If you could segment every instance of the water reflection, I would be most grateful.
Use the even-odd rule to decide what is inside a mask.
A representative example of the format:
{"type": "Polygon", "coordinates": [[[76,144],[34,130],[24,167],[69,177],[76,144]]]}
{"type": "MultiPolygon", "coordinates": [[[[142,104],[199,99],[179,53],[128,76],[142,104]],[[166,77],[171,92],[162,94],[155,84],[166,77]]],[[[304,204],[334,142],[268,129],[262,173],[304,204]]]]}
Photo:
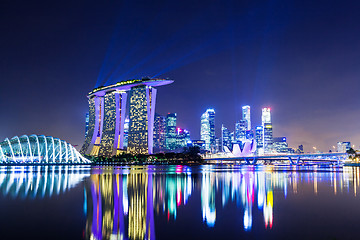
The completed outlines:
{"type": "Polygon", "coordinates": [[[176,218],[177,211],[177,207],[186,203],[191,193],[191,176],[181,167],[174,169],[173,174],[165,174],[160,173],[156,174],[154,167],[133,167],[129,169],[118,169],[113,172],[105,170],[100,172],[100,174],[92,174],[90,180],[90,185],[87,199],[92,208],[88,208],[88,216],[86,228],[87,237],[91,239],[123,239],[128,237],[130,239],[155,239],[154,211],[158,212],[162,211],[167,213],[167,218],[176,218]]]}
{"type": "MultiPolygon", "coordinates": [[[[316,195],[320,191],[332,192],[336,194],[345,190],[356,196],[360,180],[360,173],[359,168],[328,168],[324,169],[315,167],[277,167],[273,166],[247,167],[223,167],[207,166],[190,168],[182,166],[170,167],[162,167],[147,166],[143,167],[107,168],[94,169],[85,189],[87,212],[86,234],[88,239],[155,239],[155,217],[164,215],[169,220],[176,220],[180,206],[187,205],[189,199],[196,195],[200,196],[200,205],[196,206],[202,213],[202,221],[209,227],[216,227],[217,215],[227,207],[235,206],[242,211],[242,222],[244,231],[251,231],[255,216],[262,215],[265,229],[272,229],[274,224],[274,206],[279,198],[287,199],[288,194],[297,195],[309,190],[307,186],[311,187],[310,193],[316,195]]],[[[194,218],[198,217],[195,213],[189,217],[194,218]]]]}
{"type": "Polygon", "coordinates": [[[22,198],[43,198],[47,196],[57,195],[74,187],[86,177],[90,175],[89,169],[77,166],[21,166],[15,167],[4,167],[0,168],[0,193],[4,196],[9,196],[15,198],[19,197],[22,198]]]}

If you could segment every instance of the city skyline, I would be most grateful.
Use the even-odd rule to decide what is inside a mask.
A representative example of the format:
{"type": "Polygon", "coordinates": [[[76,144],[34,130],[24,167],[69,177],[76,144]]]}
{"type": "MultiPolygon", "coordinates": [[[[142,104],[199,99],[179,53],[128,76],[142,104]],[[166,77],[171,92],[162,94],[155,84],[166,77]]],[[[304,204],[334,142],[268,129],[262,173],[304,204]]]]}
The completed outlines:
{"type": "Polygon", "coordinates": [[[2,112],[0,135],[1,141],[7,137],[36,134],[58,137],[72,144],[81,146],[83,141],[84,117],[88,107],[85,95],[98,84],[130,79],[136,75],[168,77],[177,81],[171,86],[162,87],[157,106],[157,113],[177,112],[179,116],[178,126],[191,132],[193,138],[200,139],[199,117],[208,108],[213,107],[217,113],[216,135],[221,136],[221,123],[228,127],[241,118],[242,105],[252,106],[252,119],[258,119],[262,112],[253,110],[268,107],[272,108],[274,136],[287,136],[289,145],[295,147],[301,144],[310,152],[314,146],[321,151],[329,151],[337,142],[349,141],[358,148],[360,142],[359,123],[360,112],[357,108],[358,71],[359,57],[357,53],[360,36],[354,23],[359,21],[359,3],[352,1],[335,1],[331,3],[307,1],[296,1],[270,4],[262,1],[250,2],[228,2],[208,1],[173,3],[154,2],[141,4],[129,2],[88,4],[84,5],[77,3],[70,5],[65,2],[48,4],[41,7],[30,3],[2,2],[0,19],[8,24],[3,27],[0,48],[3,57],[0,65],[2,84],[0,91],[0,105],[2,112]],[[155,19],[149,22],[145,15],[151,11],[155,19]],[[168,21],[162,23],[165,16],[168,21]],[[191,8],[183,7],[191,4],[191,8]]]}

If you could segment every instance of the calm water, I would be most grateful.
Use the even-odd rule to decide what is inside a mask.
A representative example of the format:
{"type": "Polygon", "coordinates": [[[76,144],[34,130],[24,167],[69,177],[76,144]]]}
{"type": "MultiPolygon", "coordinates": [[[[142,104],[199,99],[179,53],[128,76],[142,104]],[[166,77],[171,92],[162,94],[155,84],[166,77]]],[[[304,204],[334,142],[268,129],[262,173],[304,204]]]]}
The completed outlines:
{"type": "Polygon", "coordinates": [[[206,166],[193,167],[179,166],[81,167],[0,167],[0,225],[1,239],[194,239],[357,239],[360,234],[360,168],[337,168],[266,166],[206,166]]]}

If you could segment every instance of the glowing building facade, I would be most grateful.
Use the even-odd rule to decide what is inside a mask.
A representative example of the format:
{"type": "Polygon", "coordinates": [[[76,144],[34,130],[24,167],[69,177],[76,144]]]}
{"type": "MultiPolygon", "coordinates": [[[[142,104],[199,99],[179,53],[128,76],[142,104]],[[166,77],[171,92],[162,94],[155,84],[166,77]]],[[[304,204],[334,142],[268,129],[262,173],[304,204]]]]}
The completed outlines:
{"type": "Polygon", "coordinates": [[[224,151],[224,148],[225,146],[229,148],[230,150],[231,148],[231,143],[230,130],[229,132],[228,128],[224,127],[224,125],[222,125],[221,132],[222,136],[221,134],[221,142],[222,146],[221,147],[221,151],[224,151]]]}
{"type": "Polygon", "coordinates": [[[242,119],[245,120],[246,124],[246,130],[251,130],[251,123],[250,110],[250,106],[246,105],[247,106],[243,106],[242,109],[242,119]]]}
{"type": "Polygon", "coordinates": [[[166,148],[166,141],[165,143],[166,137],[166,119],[165,117],[161,115],[155,114],[154,127],[154,152],[163,152],[166,148]]]}
{"type": "Polygon", "coordinates": [[[271,123],[271,117],[270,108],[262,108],[262,123],[263,127],[266,123],[271,123]]]}
{"type": "Polygon", "coordinates": [[[152,154],[153,152],[153,130],[155,109],[156,89],[146,86],[139,86],[131,89],[130,94],[130,102],[129,127],[128,144],[127,151],[131,153],[152,154]]]}
{"type": "Polygon", "coordinates": [[[264,148],[264,152],[266,153],[270,153],[272,151],[273,137],[273,131],[272,124],[270,123],[265,123],[263,133],[264,131],[264,145],[263,143],[264,148]]]}
{"type": "Polygon", "coordinates": [[[263,136],[263,143],[264,153],[270,153],[272,150],[273,134],[273,130],[271,122],[271,117],[270,108],[263,108],[262,111],[262,118],[263,136]]]}
{"type": "Polygon", "coordinates": [[[235,139],[237,142],[244,141],[246,138],[247,124],[246,120],[241,120],[237,122],[236,121],[235,128],[235,139]]]}
{"type": "Polygon", "coordinates": [[[201,140],[204,140],[205,142],[205,150],[210,151],[212,151],[215,147],[215,113],[214,109],[207,109],[205,113],[202,114],[201,119],[201,140]]]}
{"type": "Polygon", "coordinates": [[[350,150],[351,146],[351,143],[349,142],[337,142],[337,152],[345,152],[349,150],[350,150]]]}
{"type": "Polygon", "coordinates": [[[190,132],[186,129],[177,128],[176,130],[177,134],[176,139],[176,148],[183,148],[189,145],[191,145],[190,134],[190,132]]]}
{"type": "Polygon", "coordinates": [[[289,151],[288,145],[287,142],[286,137],[274,137],[273,139],[272,148],[278,153],[288,153],[289,151]]]}
{"type": "Polygon", "coordinates": [[[257,154],[259,155],[263,155],[264,152],[263,147],[264,142],[263,139],[264,135],[263,130],[263,126],[256,126],[255,131],[255,138],[257,146],[257,154]]]}
{"type": "Polygon", "coordinates": [[[81,149],[80,153],[93,156],[102,156],[109,157],[120,154],[127,148],[127,152],[133,153],[150,154],[153,152],[153,131],[156,95],[156,89],[153,87],[169,84],[173,82],[172,80],[156,79],[138,79],[119,82],[113,85],[97,88],[88,94],[89,102],[89,119],[88,132],[84,144],[81,149]],[[128,135],[125,137],[125,123],[127,108],[129,106],[129,122],[128,135]],[[129,103],[126,102],[129,97],[129,103]]]}
{"type": "Polygon", "coordinates": [[[175,150],[177,147],[177,140],[176,125],[177,117],[176,113],[168,113],[166,117],[166,149],[171,150],[175,150]]]}

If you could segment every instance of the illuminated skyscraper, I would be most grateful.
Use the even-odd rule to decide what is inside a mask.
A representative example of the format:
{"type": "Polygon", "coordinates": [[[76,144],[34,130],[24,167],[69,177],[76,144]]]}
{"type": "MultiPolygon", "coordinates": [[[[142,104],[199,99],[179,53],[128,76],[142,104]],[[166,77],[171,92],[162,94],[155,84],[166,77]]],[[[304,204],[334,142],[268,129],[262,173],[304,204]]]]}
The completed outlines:
{"type": "Polygon", "coordinates": [[[264,152],[267,153],[271,152],[272,145],[273,139],[273,130],[271,122],[271,117],[270,108],[263,108],[262,111],[262,123],[264,136],[263,137],[263,142],[264,140],[263,146],[264,148],[264,152]]]}
{"type": "Polygon", "coordinates": [[[246,138],[246,127],[247,123],[246,120],[241,120],[237,122],[236,121],[235,128],[235,139],[238,143],[240,141],[244,141],[246,138]]]}
{"type": "Polygon", "coordinates": [[[273,131],[272,124],[270,123],[265,123],[264,128],[264,152],[266,153],[270,153],[272,149],[273,137],[273,131]]]}
{"type": "Polygon", "coordinates": [[[264,142],[263,139],[264,135],[263,130],[263,126],[256,126],[255,131],[255,138],[257,146],[257,150],[256,150],[259,155],[262,155],[264,153],[263,146],[264,142]]]}
{"type": "Polygon", "coordinates": [[[273,146],[272,146],[274,150],[278,153],[288,153],[289,151],[288,145],[286,139],[286,137],[274,137],[273,140],[273,146]]]}
{"type": "Polygon", "coordinates": [[[176,133],[177,131],[176,146],[177,144],[176,148],[183,148],[187,146],[188,146],[188,142],[190,144],[191,143],[190,136],[190,132],[186,129],[177,128],[176,133]]]}
{"type": "Polygon", "coordinates": [[[246,121],[246,130],[251,130],[251,123],[250,110],[250,106],[246,105],[247,106],[243,106],[242,109],[242,119],[246,121]]]}
{"type": "Polygon", "coordinates": [[[230,132],[227,128],[222,125],[222,129],[221,134],[222,132],[221,139],[221,151],[224,151],[224,146],[227,146],[230,150],[231,148],[231,141],[230,132]]]}
{"type": "Polygon", "coordinates": [[[254,139],[254,131],[252,130],[247,130],[246,133],[246,138],[247,140],[251,140],[254,139]]]}
{"type": "Polygon", "coordinates": [[[264,124],[267,123],[271,123],[271,119],[270,108],[263,108],[262,111],[262,126],[266,125],[264,124]]]}
{"type": "Polygon", "coordinates": [[[165,143],[166,137],[166,119],[165,117],[161,115],[155,114],[154,129],[154,151],[159,152],[163,152],[166,148],[166,141],[165,143]]]}
{"type": "Polygon", "coordinates": [[[125,111],[127,96],[125,92],[112,91],[105,94],[104,101],[103,124],[102,135],[100,141],[100,146],[98,155],[103,156],[108,156],[108,157],[119,154],[116,152],[123,148],[124,125],[125,115],[125,111]]]}
{"type": "Polygon", "coordinates": [[[175,150],[177,147],[177,142],[176,123],[177,118],[176,113],[169,113],[166,117],[166,148],[169,150],[175,150]]]}
{"type": "Polygon", "coordinates": [[[130,90],[130,101],[129,128],[128,145],[127,152],[132,153],[153,154],[153,132],[155,108],[156,89],[146,86],[140,86],[142,85],[134,87],[130,90]]]}
{"type": "Polygon", "coordinates": [[[204,140],[205,142],[205,150],[211,151],[215,149],[215,113],[214,109],[207,109],[205,113],[202,114],[201,119],[201,140],[204,140]]]}
{"type": "Polygon", "coordinates": [[[147,153],[151,154],[153,150],[153,134],[154,116],[156,96],[156,90],[154,87],[172,83],[174,81],[161,79],[138,79],[119,82],[113,85],[96,88],[88,94],[89,102],[89,126],[87,136],[80,152],[83,154],[94,156],[105,156],[110,157],[124,151],[124,134],[125,116],[127,104],[127,97],[129,94],[129,130],[127,151],[131,153],[147,153]]]}
{"type": "Polygon", "coordinates": [[[350,150],[351,146],[351,143],[349,142],[337,142],[337,152],[345,152],[349,150],[350,150]]]}

